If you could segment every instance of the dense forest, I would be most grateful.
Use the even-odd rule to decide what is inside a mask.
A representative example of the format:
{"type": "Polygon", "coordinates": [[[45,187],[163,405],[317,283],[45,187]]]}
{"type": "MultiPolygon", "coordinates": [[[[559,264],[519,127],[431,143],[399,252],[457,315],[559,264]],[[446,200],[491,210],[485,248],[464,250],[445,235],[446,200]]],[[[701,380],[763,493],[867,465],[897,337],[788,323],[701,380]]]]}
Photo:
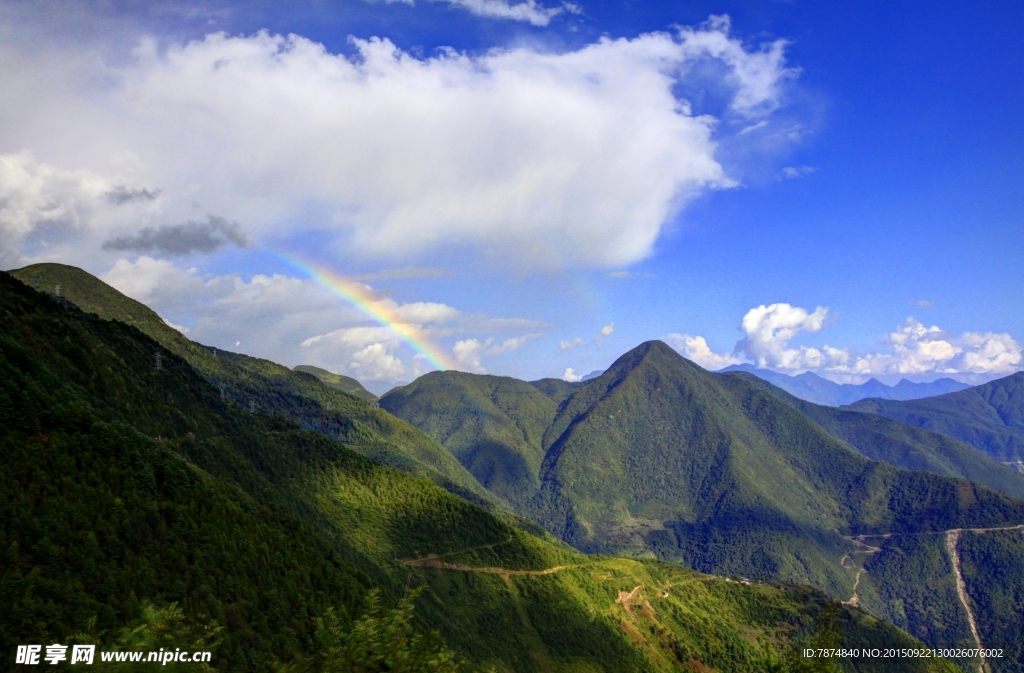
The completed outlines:
{"type": "MultiPolygon", "coordinates": [[[[855,608],[830,609],[827,597],[814,589],[713,578],[664,562],[587,556],[516,525],[520,518],[493,513],[431,483],[379,463],[282,415],[259,413],[226,398],[212,378],[130,325],[84,313],[68,302],[37,293],[5,273],[0,278],[0,442],[5,468],[1,473],[0,558],[0,648],[11,656],[19,643],[92,642],[111,648],[167,644],[170,636],[214,649],[217,670],[335,669],[366,630],[409,635],[439,662],[462,665],[463,670],[551,671],[763,670],[766,662],[801,671],[807,663],[793,657],[799,646],[829,637],[841,643],[882,642],[912,646],[911,637],[855,608]],[[386,615],[404,609],[401,624],[386,615]]],[[[894,670],[869,659],[839,661],[844,670],[894,670]]],[[[938,661],[906,660],[899,670],[948,670],[938,661]]]]}

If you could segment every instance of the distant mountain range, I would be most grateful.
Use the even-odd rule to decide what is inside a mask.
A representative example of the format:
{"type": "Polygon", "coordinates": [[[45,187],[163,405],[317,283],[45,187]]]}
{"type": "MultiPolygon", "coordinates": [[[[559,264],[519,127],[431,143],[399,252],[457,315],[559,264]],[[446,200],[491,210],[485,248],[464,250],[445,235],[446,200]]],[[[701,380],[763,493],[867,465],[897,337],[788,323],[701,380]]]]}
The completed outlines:
{"type": "Polygon", "coordinates": [[[898,400],[907,400],[923,398],[963,390],[971,386],[949,378],[942,378],[926,383],[916,383],[903,379],[893,386],[887,385],[873,378],[863,384],[838,384],[811,372],[791,376],[766,369],[758,368],[750,364],[737,364],[722,369],[719,373],[739,371],[747,372],[767,381],[801,399],[821,405],[834,406],[847,405],[866,398],[874,398],[898,400]]]}

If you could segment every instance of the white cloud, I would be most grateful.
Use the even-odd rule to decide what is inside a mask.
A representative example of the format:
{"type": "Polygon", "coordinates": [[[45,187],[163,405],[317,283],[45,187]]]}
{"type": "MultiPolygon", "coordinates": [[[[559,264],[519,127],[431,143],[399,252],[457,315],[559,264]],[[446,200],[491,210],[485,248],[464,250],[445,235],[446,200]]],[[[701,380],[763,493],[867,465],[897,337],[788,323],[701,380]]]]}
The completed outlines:
{"type": "Polygon", "coordinates": [[[188,327],[182,326],[166,320],[164,320],[165,324],[174,329],[180,332],[181,334],[186,335],[191,331],[188,327]]]}
{"type": "Polygon", "coordinates": [[[870,377],[883,377],[894,380],[904,376],[927,377],[954,375],[961,380],[978,383],[999,376],[1005,376],[1024,368],[1024,348],[1009,334],[967,332],[957,336],[949,334],[935,325],[928,327],[912,317],[886,336],[889,352],[878,352],[859,355],[850,349],[829,346],[792,348],[788,343],[800,333],[816,333],[824,327],[828,314],[828,308],[819,307],[813,312],[784,303],[753,308],[744,315],[740,328],[745,334],[731,354],[714,354],[703,337],[671,333],[666,339],[677,350],[707,369],[718,369],[744,361],[750,361],[759,367],[790,373],[812,371],[841,382],[861,382],[870,377]]]}
{"type": "Polygon", "coordinates": [[[731,18],[726,15],[713,16],[697,29],[681,28],[682,43],[690,58],[710,57],[720,60],[730,67],[729,77],[736,85],[736,93],[731,104],[732,108],[750,119],[775,110],[780,103],[782,81],[799,75],[798,69],[785,68],[784,59],[785,40],[778,40],[754,52],[748,52],[738,40],[729,38],[731,18]]]}
{"type": "MultiPolygon", "coordinates": [[[[504,0],[427,0],[434,2],[447,2],[456,7],[462,8],[477,16],[526,22],[536,26],[547,26],[552,18],[566,11],[577,14],[582,12],[575,4],[567,2],[558,7],[545,7],[539,4],[534,0],[525,0],[515,3],[504,0]]],[[[405,4],[414,5],[416,0],[383,0],[389,4],[398,2],[405,4]]]]}
{"type": "Polygon", "coordinates": [[[516,350],[529,341],[539,338],[542,334],[529,334],[523,336],[506,339],[499,344],[494,345],[487,350],[487,354],[502,354],[516,350]]]}
{"type": "Polygon", "coordinates": [[[114,186],[108,179],[86,170],[63,170],[37,161],[29,151],[16,154],[0,155],[0,265],[7,267],[32,261],[34,256],[42,256],[51,260],[61,260],[66,250],[50,244],[50,240],[73,244],[92,233],[94,220],[101,219],[123,221],[125,213],[136,217],[140,214],[140,208],[129,206],[119,208],[105,197],[114,186]]]}
{"type": "Polygon", "coordinates": [[[603,348],[603,340],[614,332],[614,322],[602,327],[595,339],[598,348],[603,348]]]}
{"type": "Polygon", "coordinates": [[[816,332],[821,329],[828,314],[828,308],[819,307],[812,313],[784,302],[766,306],[762,305],[749,310],[742,319],[741,329],[746,335],[736,346],[735,352],[748,358],[759,366],[783,369],[809,369],[824,366],[828,360],[828,354],[816,348],[788,348],[789,341],[801,332],[816,332]]]}
{"type": "Polygon", "coordinates": [[[159,260],[141,255],[134,263],[124,259],[119,259],[108,272],[99,278],[133,299],[149,305],[155,304],[165,309],[178,307],[172,297],[186,297],[191,294],[203,295],[205,290],[203,281],[195,275],[198,271],[194,268],[183,270],[167,260],[159,260]]]}
{"type": "Polygon", "coordinates": [[[768,120],[762,120],[747,126],[743,128],[739,131],[738,135],[745,135],[752,132],[759,130],[768,126],[768,120]]]}
{"type": "MultiPolygon", "coordinates": [[[[366,255],[409,258],[453,246],[475,248],[488,257],[541,266],[622,266],[649,255],[664,223],[691,198],[708,189],[733,186],[715,156],[715,117],[696,115],[672,93],[697,64],[710,59],[723,64],[720,80],[708,84],[727,92],[728,107],[719,114],[749,117],[771,113],[782,101],[781,85],[796,72],[784,66],[782,41],[749,50],[728,33],[728,20],[719,17],[701,27],[624,39],[603,39],[575,51],[554,54],[527,47],[493,50],[476,57],[445,50],[430,58],[416,58],[384,39],[354,40],[355,57],[347,58],[299,36],[215,36],[162,49],[143,41],[127,64],[105,63],[94,53],[33,54],[10,44],[0,48],[0,91],[0,147],[27,147],[41,160],[14,159],[16,180],[4,179],[4,201],[18,212],[2,225],[7,257],[30,243],[53,250],[72,235],[45,225],[57,219],[86,238],[63,250],[69,257],[110,263],[115,257],[98,249],[104,239],[138,236],[139,230],[201,219],[207,214],[238,222],[255,242],[288,235],[307,225],[311,203],[327,242],[366,255]],[[101,196],[123,185],[127,194],[160,195],[117,205],[101,196]],[[146,210],[147,218],[121,216],[126,209],[146,210]]],[[[480,11],[549,11],[537,4],[471,0],[480,11]]]]}
{"type": "Polygon", "coordinates": [[[582,380],[582,376],[575,373],[573,368],[566,368],[566,369],[561,379],[568,382],[578,382],[582,380]]]}
{"type": "Polygon", "coordinates": [[[367,346],[351,355],[350,369],[357,379],[370,380],[389,380],[394,381],[399,380],[406,374],[406,369],[402,362],[389,352],[388,347],[381,343],[376,343],[367,346]]]}
{"type": "Polygon", "coordinates": [[[804,177],[813,173],[817,170],[815,166],[791,166],[782,168],[780,176],[784,179],[790,179],[804,177]]]}
{"type": "MultiPolygon", "coordinates": [[[[310,280],[278,275],[256,275],[247,281],[236,275],[201,276],[195,268],[183,269],[166,260],[158,260],[143,256],[134,261],[120,260],[101,278],[116,288],[178,322],[189,324],[189,337],[201,343],[222,347],[245,342],[247,353],[291,366],[307,363],[364,380],[397,382],[418,376],[429,369],[423,360],[411,356],[394,331],[371,320],[366,315],[310,280]]],[[[521,329],[524,325],[537,328],[536,322],[518,319],[492,319],[479,315],[466,315],[451,306],[434,302],[399,303],[384,296],[374,301],[380,308],[409,322],[405,325],[425,338],[484,330],[498,333],[521,329]]],[[[481,356],[511,352],[541,334],[534,332],[497,341],[492,336],[483,342],[471,338],[457,344],[457,362],[468,371],[482,371],[481,356]]],[[[366,285],[363,290],[372,295],[374,290],[366,285]]]]}
{"type": "Polygon", "coordinates": [[[486,370],[481,363],[481,357],[484,351],[489,346],[491,339],[482,342],[474,338],[459,341],[453,346],[452,351],[456,361],[464,371],[481,374],[485,374],[486,370]]]}
{"type": "Polygon", "coordinates": [[[975,374],[1006,374],[1021,369],[1022,361],[1022,347],[1008,333],[998,334],[989,332],[985,334],[971,333],[964,334],[960,340],[962,351],[962,369],[975,374]]]}
{"type": "Polygon", "coordinates": [[[584,338],[577,338],[572,341],[560,341],[560,350],[567,350],[574,349],[584,344],[584,338]]]}
{"type": "Polygon", "coordinates": [[[727,354],[717,354],[713,352],[703,337],[699,336],[694,337],[689,335],[674,333],[667,336],[669,344],[687,358],[708,370],[715,371],[734,364],[738,364],[741,360],[733,355],[727,354]]]}
{"type": "Polygon", "coordinates": [[[576,6],[570,4],[560,7],[547,8],[539,4],[534,0],[527,0],[513,4],[504,0],[446,0],[453,5],[467,10],[474,14],[487,17],[527,22],[536,26],[545,26],[549,24],[552,18],[564,12],[568,8],[571,12],[576,6]]]}
{"type": "Polygon", "coordinates": [[[404,304],[399,306],[392,300],[388,299],[379,302],[393,306],[395,312],[402,320],[422,325],[434,323],[446,323],[457,319],[461,314],[457,309],[444,304],[428,302],[416,302],[404,304]]]}

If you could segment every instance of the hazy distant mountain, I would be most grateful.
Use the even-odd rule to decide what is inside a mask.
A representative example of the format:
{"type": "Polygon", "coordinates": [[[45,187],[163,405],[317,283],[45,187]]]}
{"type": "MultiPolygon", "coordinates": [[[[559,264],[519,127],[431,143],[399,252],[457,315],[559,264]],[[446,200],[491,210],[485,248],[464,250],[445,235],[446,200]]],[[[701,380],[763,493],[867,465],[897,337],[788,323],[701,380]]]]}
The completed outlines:
{"type": "Polygon", "coordinates": [[[327,386],[340,390],[349,394],[354,395],[370,402],[376,402],[378,397],[369,391],[357,380],[347,376],[335,374],[323,369],[309,365],[298,365],[292,370],[310,374],[316,377],[327,386]]]}
{"type": "Polygon", "coordinates": [[[603,370],[595,370],[585,375],[581,378],[581,382],[589,381],[598,377],[605,372],[603,370]]]}
{"type": "Polygon", "coordinates": [[[925,428],[952,437],[977,448],[996,460],[1005,463],[1024,461],[1024,371],[1010,376],[954,393],[913,401],[894,401],[878,399],[866,399],[851,405],[850,410],[874,413],[906,424],[925,428]]]}
{"type": "Polygon", "coordinates": [[[872,378],[863,384],[838,384],[811,372],[806,372],[795,377],[765,369],[758,368],[750,364],[739,364],[723,368],[719,373],[738,371],[748,372],[777,386],[801,399],[826,406],[840,406],[870,397],[899,400],[908,400],[934,396],[966,389],[970,386],[947,377],[928,383],[915,383],[904,379],[892,387],[872,378]]]}

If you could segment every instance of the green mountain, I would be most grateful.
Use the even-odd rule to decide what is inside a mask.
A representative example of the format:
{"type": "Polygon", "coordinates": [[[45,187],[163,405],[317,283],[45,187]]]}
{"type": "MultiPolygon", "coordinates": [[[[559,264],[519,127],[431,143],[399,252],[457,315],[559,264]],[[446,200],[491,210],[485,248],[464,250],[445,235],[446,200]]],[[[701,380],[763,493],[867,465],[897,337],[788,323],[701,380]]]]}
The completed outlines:
{"type": "Polygon", "coordinates": [[[925,471],[944,476],[967,479],[1018,498],[1024,498],[1024,474],[1002,463],[993,460],[973,447],[938,433],[900,423],[878,415],[818,405],[802,400],[771,384],[745,372],[732,372],[724,375],[740,377],[800,411],[813,420],[830,434],[865,456],[900,468],[925,471]]]}
{"type": "Polygon", "coordinates": [[[849,406],[850,410],[876,414],[910,425],[925,428],[948,436],[975,447],[995,460],[1006,463],[1019,463],[1024,460],[1024,371],[1019,373],[962,391],[925,399],[901,402],[875,399],[866,399],[849,406]]]}
{"type": "MultiPolygon", "coordinates": [[[[856,608],[843,607],[833,641],[822,593],[793,586],[747,584],[701,575],[664,562],[590,557],[533,535],[432,484],[377,463],[282,416],[257,413],[228,399],[183,357],[170,352],[158,364],[152,354],[161,345],[132,326],[79,312],[0,273],[0,514],[0,649],[10,654],[18,644],[82,641],[105,648],[124,639],[122,628],[160,629],[147,606],[177,603],[194,630],[217,635],[213,667],[227,671],[266,671],[278,663],[317,664],[316,620],[331,606],[342,625],[351,625],[371,588],[382,588],[389,606],[410,586],[425,588],[416,609],[419,630],[434,628],[476,670],[516,671],[759,671],[776,661],[775,670],[808,670],[807,666],[787,667],[782,653],[808,645],[920,647],[914,639],[856,608]]],[[[859,658],[839,662],[846,671],[951,671],[949,663],[928,659],[884,660],[859,658]]]]}
{"type": "MultiPolygon", "coordinates": [[[[603,375],[580,387],[561,402],[540,443],[544,456],[538,476],[540,486],[533,498],[506,496],[523,513],[577,548],[588,552],[655,556],[707,572],[813,584],[836,596],[850,597],[932,643],[970,642],[969,618],[958,598],[951,564],[934,555],[948,529],[1011,526],[1024,522],[1024,502],[967,481],[895,468],[860,455],[805,414],[741,377],[708,373],[660,342],[648,342],[622,356],[603,375]],[[937,547],[913,542],[939,540],[937,547]],[[867,535],[870,545],[854,538],[867,535]]],[[[444,388],[446,379],[460,392],[438,400],[385,396],[380,404],[431,433],[434,429],[412,410],[430,410],[430,417],[444,416],[451,428],[488,405],[473,393],[472,375],[437,374],[430,388],[444,388]]],[[[508,427],[529,426],[534,437],[541,413],[525,424],[505,410],[508,427]]],[[[956,447],[945,446],[946,452],[928,456],[937,464],[957,455],[956,447]]],[[[475,445],[462,442],[461,455],[472,455],[475,445]]],[[[492,442],[493,433],[478,432],[481,442],[492,442]]],[[[992,609],[1004,615],[1007,606],[992,609]]]]}
{"type": "Polygon", "coordinates": [[[513,378],[438,371],[423,376],[412,383],[389,392],[379,402],[381,407],[426,432],[444,445],[477,480],[497,495],[520,504],[520,510],[536,493],[540,485],[539,476],[544,453],[542,446],[543,434],[555,416],[557,403],[534,385],[513,378]]]}
{"type": "Polygon", "coordinates": [[[298,372],[310,374],[320,380],[323,384],[372,403],[377,401],[378,397],[364,388],[358,380],[347,376],[335,374],[326,370],[310,365],[298,365],[292,369],[298,372]]]}
{"type": "Polygon", "coordinates": [[[916,383],[903,379],[893,386],[887,385],[873,378],[863,384],[839,384],[824,378],[812,372],[792,376],[746,364],[738,364],[724,368],[718,373],[746,372],[766,381],[801,399],[822,405],[835,406],[850,404],[865,398],[874,398],[898,400],[909,400],[929,397],[966,389],[970,386],[948,377],[925,383],[916,383]]]}
{"type": "Polygon", "coordinates": [[[568,382],[561,379],[550,378],[546,378],[530,382],[533,386],[549,397],[557,403],[561,403],[563,401],[585,384],[581,382],[568,382]]]}
{"type": "Polygon", "coordinates": [[[342,442],[368,457],[413,475],[426,478],[452,492],[493,509],[504,506],[474,479],[447,450],[423,432],[374,407],[364,399],[341,391],[335,386],[326,386],[315,375],[291,370],[269,361],[207,347],[193,342],[169,326],[151,309],[127,297],[81,269],[59,264],[37,264],[13,271],[11,275],[26,282],[34,281],[37,287],[53,293],[60,285],[60,297],[88,313],[94,313],[104,320],[116,320],[135,327],[158,343],[161,351],[179,356],[221,390],[224,399],[258,412],[281,415],[295,421],[302,427],[342,442]]]}

